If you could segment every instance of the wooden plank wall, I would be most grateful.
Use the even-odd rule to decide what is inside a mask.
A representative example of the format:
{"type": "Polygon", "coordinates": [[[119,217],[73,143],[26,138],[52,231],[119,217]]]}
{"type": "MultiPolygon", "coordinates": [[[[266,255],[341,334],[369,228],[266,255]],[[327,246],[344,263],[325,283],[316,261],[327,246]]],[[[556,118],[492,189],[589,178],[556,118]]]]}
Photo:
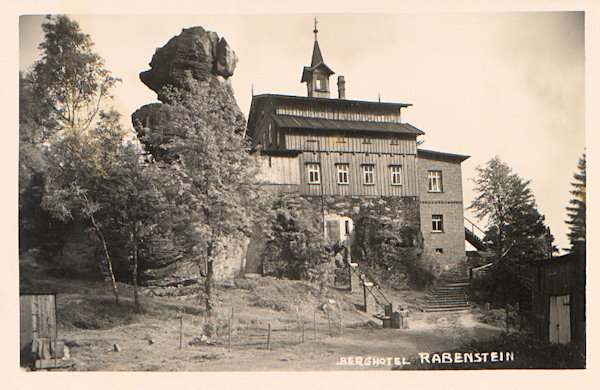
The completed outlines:
{"type": "Polygon", "coordinates": [[[549,331],[549,322],[550,296],[570,295],[570,308],[572,341],[580,342],[585,339],[585,261],[573,257],[572,261],[558,260],[554,262],[547,260],[533,266],[534,281],[533,288],[533,299],[534,331],[542,339],[548,341],[549,331]]]}
{"type": "Polygon", "coordinates": [[[259,180],[264,180],[271,184],[277,184],[296,185],[300,184],[300,171],[298,158],[294,157],[266,156],[262,156],[261,161],[261,168],[258,176],[259,180]]]}
{"type": "Polygon", "coordinates": [[[367,121],[376,122],[401,122],[400,108],[396,111],[388,110],[377,111],[369,110],[358,110],[345,107],[321,105],[317,107],[313,107],[305,105],[293,105],[282,105],[276,108],[277,115],[289,115],[307,117],[342,120],[367,121]]]}
{"type": "Polygon", "coordinates": [[[325,195],[362,196],[417,196],[416,169],[416,155],[385,154],[343,153],[306,152],[299,155],[301,194],[306,195],[316,196],[325,195]],[[306,168],[306,163],[319,163],[321,167],[321,184],[308,184],[306,168]],[[349,163],[348,185],[337,184],[337,170],[336,163],[349,163]],[[375,185],[363,185],[363,177],[362,164],[374,164],[375,185]],[[389,165],[402,165],[402,186],[391,185],[391,174],[389,165]]]}
{"type": "Polygon", "coordinates": [[[20,295],[20,317],[21,321],[20,332],[20,344],[22,348],[29,343],[35,338],[53,338],[56,336],[55,295],[47,294],[49,295],[20,295]]]}
{"type": "Polygon", "coordinates": [[[343,137],[341,143],[339,136],[322,136],[315,134],[303,133],[305,134],[285,134],[285,141],[286,148],[292,150],[316,150],[334,152],[357,152],[405,154],[416,154],[417,150],[416,142],[414,136],[410,137],[388,136],[368,137],[369,143],[365,143],[366,137],[355,136],[351,137],[343,137]]]}

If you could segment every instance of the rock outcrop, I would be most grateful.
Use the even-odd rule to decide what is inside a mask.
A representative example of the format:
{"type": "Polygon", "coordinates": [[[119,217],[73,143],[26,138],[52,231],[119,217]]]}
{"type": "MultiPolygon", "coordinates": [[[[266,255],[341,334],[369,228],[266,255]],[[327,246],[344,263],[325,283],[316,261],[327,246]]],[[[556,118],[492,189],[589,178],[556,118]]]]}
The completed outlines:
{"type": "MultiPolygon", "coordinates": [[[[221,123],[226,123],[233,131],[240,132],[245,129],[245,119],[235,100],[232,88],[228,79],[233,75],[237,62],[236,54],[229,46],[226,40],[214,32],[208,31],[201,27],[184,28],[179,35],[172,38],[163,46],[156,50],[149,65],[151,69],[140,73],[140,78],[143,83],[156,93],[160,103],[154,103],[143,106],[132,114],[132,122],[140,140],[148,152],[152,154],[156,160],[170,163],[178,157],[168,147],[171,140],[178,136],[177,111],[183,108],[194,111],[195,103],[209,101],[218,110],[211,114],[221,123]],[[174,87],[177,91],[176,95],[171,94],[174,87]],[[173,100],[171,96],[176,96],[177,103],[173,100]]],[[[199,277],[198,259],[182,259],[175,262],[165,260],[165,265],[155,264],[144,274],[145,282],[150,285],[178,285],[199,277]]],[[[233,276],[244,270],[247,239],[238,240],[231,238],[215,261],[214,278],[221,279],[233,276]]],[[[197,114],[204,115],[204,111],[197,114]]]]}
{"type": "Polygon", "coordinates": [[[237,62],[237,57],[235,53],[229,46],[225,38],[221,38],[214,32],[205,30],[201,27],[192,27],[194,28],[183,29],[180,35],[174,37],[164,46],[156,50],[149,65],[151,69],[140,73],[140,80],[158,95],[158,99],[163,102],[167,102],[167,98],[164,94],[163,87],[170,86],[189,90],[188,82],[189,78],[197,81],[222,82],[233,75],[237,62]]]}
{"type": "Polygon", "coordinates": [[[132,114],[132,121],[139,138],[149,152],[158,160],[169,162],[169,158],[162,147],[171,141],[169,125],[172,121],[173,115],[169,92],[173,87],[179,91],[178,98],[189,99],[208,98],[219,102],[223,109],[222,115],[234,118],[236,132],[245,130],[245,119],[235,100],[233,90],[228,79],[233,75],[237,62],[237,57],[224,38],[220,38],[216,32],[207,31],[200,27],[194,27],[181,30],[181,34],[170,39],[166,45],[157,49],[149,65],[151,69],[140,73],[140,80],[157,94],[158,100],[162,102],[145,105],[132,114]]]}

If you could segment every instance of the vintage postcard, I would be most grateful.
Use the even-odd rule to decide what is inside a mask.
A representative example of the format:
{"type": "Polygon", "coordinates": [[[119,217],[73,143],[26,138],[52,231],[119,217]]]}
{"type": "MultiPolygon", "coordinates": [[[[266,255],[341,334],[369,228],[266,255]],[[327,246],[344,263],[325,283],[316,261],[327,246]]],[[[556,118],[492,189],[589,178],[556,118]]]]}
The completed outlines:
{"type": "MultiPolygon", "coordinates": [[[[472,370],[506,375],[519,368],[561,373],[590,371],[586,351],[586,204],[586,176],[591,141],[586,138],[586,61],[589,56],[588,15],[585,9],[418,10],[398,8],[389,13],[352,6],[301,12],[276,8],[252,12],[242,7],[203,11],[193,6],[188,13],[85,12],[80,6],[58,12],[18,12],[18,120],[18,186],[18,212],[14,253],[18,252],[19,362],[22,377],[57,371],[116,372],[129,371],[314,373],[343,373],[388,372],[385,380],[404,371],[451,371],[465,376],[472,370]]],[[[331,376],[318,385],[336,385],[331,376]]]]}

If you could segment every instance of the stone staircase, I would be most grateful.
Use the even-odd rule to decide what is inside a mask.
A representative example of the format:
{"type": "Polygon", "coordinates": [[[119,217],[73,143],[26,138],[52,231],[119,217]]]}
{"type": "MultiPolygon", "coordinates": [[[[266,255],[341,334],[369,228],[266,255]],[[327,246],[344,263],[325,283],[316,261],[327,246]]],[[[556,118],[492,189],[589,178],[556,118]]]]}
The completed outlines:
{"type": "Polygon", "coordinates": [[[464,278],[462,279],[457,279],[447,282],[436,288],[434,292],[426,301],[424,307],[425,312],[448,312],[467,311],[470,309],[465,290],[470,285],[469,280],[464,278]]]}

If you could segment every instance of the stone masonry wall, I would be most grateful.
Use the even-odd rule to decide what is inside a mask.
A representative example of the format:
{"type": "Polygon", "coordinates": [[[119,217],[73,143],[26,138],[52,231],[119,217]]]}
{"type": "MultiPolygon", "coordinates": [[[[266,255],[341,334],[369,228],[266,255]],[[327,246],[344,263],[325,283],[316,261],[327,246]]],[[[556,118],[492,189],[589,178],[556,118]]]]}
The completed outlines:
{"type": "MultiPolygon", "coordinates": [[[[383,221],[399,221],[405,226],[420,227],[419,208],[419,203],[416,197],[376,197],[354,196],[324,196],[322,204],[326,214],[336,214],[341,216],[350,218],[355,221],[362,216],[371,216],[380,218],[383,221]]],[[[319,209],[321,208],[321,196],[305,197],[319,209]]]]}

